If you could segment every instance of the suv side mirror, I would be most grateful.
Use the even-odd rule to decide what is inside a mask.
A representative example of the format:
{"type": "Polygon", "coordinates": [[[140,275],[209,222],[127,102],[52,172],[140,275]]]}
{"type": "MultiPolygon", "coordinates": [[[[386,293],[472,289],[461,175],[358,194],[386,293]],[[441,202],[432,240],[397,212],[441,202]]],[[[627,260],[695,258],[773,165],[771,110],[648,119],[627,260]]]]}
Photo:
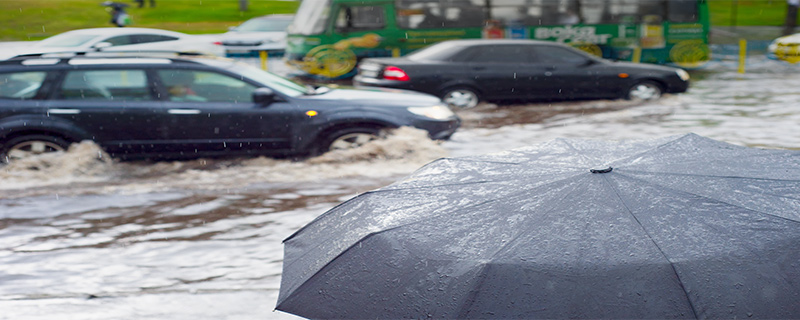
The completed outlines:
{"type": "Polygon", "coordinates": [[[592,59],[587,59],[587,60],[580,64],[580,66],[590,66],[596,63],[597,63],[597,61],[592,59]]]}
{"type": "Polygon", "coordinates": [[[267,106],[273,103],[275,99],[275,93],[272,89],[264,87],[255,89],[252,95],[253,102],[265,106],[267,106]]]}
{"type": "Polygon", "coordinates": [[[107,48],[113,46],[113,44],[109,42],[99,42],[91,47],[99,51],[105,48],[107,48]]]}

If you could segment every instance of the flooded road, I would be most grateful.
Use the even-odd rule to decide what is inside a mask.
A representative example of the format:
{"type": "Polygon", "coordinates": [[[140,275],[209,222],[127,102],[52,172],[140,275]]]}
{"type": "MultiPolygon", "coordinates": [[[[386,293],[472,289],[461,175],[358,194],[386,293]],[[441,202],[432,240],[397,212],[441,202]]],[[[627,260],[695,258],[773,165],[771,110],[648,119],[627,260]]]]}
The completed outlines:
{"type": "Polygon", "coordinates": [[[692,73],[693,83],[688,94],[667,96],[653,103],[638,104],[627,101],[586,101],[497,106],[489,103],[460,114],[465,123],[449,142],[435,143],[418,130],[403,128],[384,141],[377,142],[362,149],[326,155],[300,162],[264,158],[120,163],[106,157],[91,143],[76,144],[67,155],[40,157],[0,168],[0,319],[100,319],[297,319],[291,315],[274,311],[282,264],[282,239],[333,206],[357,194],[389,184],[436,158],[495,152],[564,137],[611,140],[655,138],[692,132],[734,144],[771,148],[800,149],[799,67],[755,57],[749,63],[746,75],[737,73],[735,64],[715,63],[692,73]]]}

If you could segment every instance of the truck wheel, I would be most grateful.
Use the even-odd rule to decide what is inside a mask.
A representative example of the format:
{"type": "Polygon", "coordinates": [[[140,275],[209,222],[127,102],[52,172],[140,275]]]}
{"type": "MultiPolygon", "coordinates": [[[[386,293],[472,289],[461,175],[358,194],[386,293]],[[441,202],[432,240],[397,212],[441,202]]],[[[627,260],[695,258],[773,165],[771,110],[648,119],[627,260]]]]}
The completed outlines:
{"type": "Polygon", "coordinates": [[[69,142],[63,139],[57,137],[44,135],[25,135],[13,138],[4,143],[3,148],[0,152],[2,156],[2,161],[9,162],[36,155],[53,152],[64,151],[69,147],[69,142]]]}

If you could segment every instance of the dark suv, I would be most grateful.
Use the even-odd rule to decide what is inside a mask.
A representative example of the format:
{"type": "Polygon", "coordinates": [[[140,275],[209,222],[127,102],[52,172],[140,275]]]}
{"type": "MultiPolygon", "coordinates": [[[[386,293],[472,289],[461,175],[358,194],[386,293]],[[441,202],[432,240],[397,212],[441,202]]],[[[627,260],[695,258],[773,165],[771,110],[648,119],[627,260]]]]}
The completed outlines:
{"type": "Polygon", "coordinates": [[[394,91],[337,89],[305,86],[256,68],[227,59],[160,57],[73,57],[19,59],[0,62],[0,153],[5,160],[33,153],[63,150],[72,142],[91,139],[113,156],[124,159],[137,158],[166,158],[245,154],[257,154],[283,156],[303,156],[360,143],[379,134],[382,129],[409,126],[427,130],[431,139],[448,139],[459,126],[459,120],[439,99],[429,95],[394,91]]]}

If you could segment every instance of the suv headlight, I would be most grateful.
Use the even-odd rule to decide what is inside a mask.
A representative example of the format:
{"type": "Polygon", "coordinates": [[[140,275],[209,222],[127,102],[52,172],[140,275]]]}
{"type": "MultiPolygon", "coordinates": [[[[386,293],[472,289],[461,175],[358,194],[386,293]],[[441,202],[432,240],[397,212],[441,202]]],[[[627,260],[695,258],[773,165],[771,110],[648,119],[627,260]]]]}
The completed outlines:
{"type": "Polygon", "coordinates": [[[679,77],[684,81],[688,81],[690,78],[690,77],[689,73],[682,69],[677,69],[676,72],[679,77]]]}
{"type": "Polygon", "coordinates": [[[409,112],[422,116],[438,120],[443,120],[451,118],[456,115],[447,107],[440,105],[434,105],[436,106],[424,107],[411,107],[407,108],[409,112]]]}

